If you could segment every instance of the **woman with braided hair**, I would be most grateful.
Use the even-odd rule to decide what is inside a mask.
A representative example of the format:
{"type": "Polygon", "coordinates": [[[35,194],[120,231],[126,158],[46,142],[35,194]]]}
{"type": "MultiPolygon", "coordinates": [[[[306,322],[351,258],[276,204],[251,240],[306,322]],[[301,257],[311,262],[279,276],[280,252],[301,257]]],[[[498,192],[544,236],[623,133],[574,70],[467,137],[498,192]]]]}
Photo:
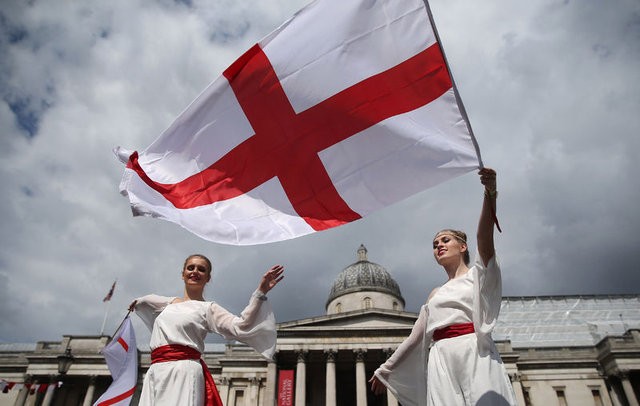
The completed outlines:
{"type": "Polygon", "coordinates": [[[485,186],[484,198],[477,231],[477,253],[475,261],[471,267],[466,233],[456,230],[446,229],[437,233],[433,240],[433,254],[438,264],[444,268],[448,278],[447,282],[431,292],[410,334],[387,361],[378,368],[370,380],[372,392],[380,395],[388,388],[404,406],[417,405],[426,406],[457,405],[500,406],[517,405],[511,383],[491,335],[499,313],[501,302],[501,277],[494,246],[495,203],[497,195],[495,170],[483,167],[479,172],[481,183],[485,186]]]}

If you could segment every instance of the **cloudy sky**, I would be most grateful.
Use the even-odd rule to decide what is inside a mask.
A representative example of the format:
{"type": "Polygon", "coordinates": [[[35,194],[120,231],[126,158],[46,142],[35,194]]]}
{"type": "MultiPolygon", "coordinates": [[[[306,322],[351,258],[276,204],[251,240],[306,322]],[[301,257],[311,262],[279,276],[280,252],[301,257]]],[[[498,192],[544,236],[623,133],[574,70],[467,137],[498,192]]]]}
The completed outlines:
{"type": "MultiPolygon", "coordinates": [[[[353,224],[293,240],[259,246],[232,247],[204,241],[171,223],[145,218],[132,218],[127,199],[119,195],[118,187],[123,168],[110,151],[117,145],[139,150],[148,146],[198,94],[236,58],[306,4],[307,0],[82,1],[36,1],[6,0],[0,8],[0,173],[2,185],[0,241],[0,343],[61,339],[63,334],[99,334],[107,306],[101,300],[117,278],[104,333],[112,333],[133,298],[149,293],[181,295],[180,267],[185,256],[196,251],[211,257],[216,270],[206,296],[239,313],[263,272],[274,263],[286,265],[286,280],[269,295],[279,322],[321,315],[333,280],[343,268],[354,262],[359,244],[367,246],[370,260],[384,266],[399,283],[409,311],[417,311],[429,291],[446,278],[432,258],[430,244],[434,232],[443,227],[462,228],[473,236],[483,192],[473,172],[421,193],[353,224]]],[[[503,268],[505,296],[640,293],[640,273],[636,259],[640,246],[640,183],[635,162],[640,147],[640,3],[635,0],[565,0],[513,1],[433,0],[431,5],[443,44],[486,163],[498,170],[499,217],[503,230],[496,241],[503,268]]],[[[138,322],[139,337],[149,337],[138,322]]]]}

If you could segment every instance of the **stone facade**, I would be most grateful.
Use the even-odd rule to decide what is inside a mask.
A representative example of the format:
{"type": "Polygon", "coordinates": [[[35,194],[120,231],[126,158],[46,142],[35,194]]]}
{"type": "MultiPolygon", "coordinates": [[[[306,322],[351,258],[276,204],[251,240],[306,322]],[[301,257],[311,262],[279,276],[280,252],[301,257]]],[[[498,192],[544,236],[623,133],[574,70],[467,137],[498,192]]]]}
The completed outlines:
{"type": "MultiPolygon", "coordinates": [[[[350,312],[339,316],[326,316],[279,324],[277,355],[275,362],[268,362],[251,349],[239,344],[222,345],[223,349],[210,347],[204,355],[226,405],[276,405],[278,371],[287,369],[296,371],[295,405],[397,405],[391,396],[374,397],[369,391],[367,381],[376,367],[386,359],[408,333],[416,316],[412,313],[374,309],[350,312]]],[[[638,405],[640,382],[640,330],[634,328],[622,335],[606,337],[593,346],[585,347],[512,348],[508,341],[498,341],[497,345],[510,376],[520,405],[638,405]]],[[[60,343],[40,342],[31,349],[13,345],[0,345],[0,378],[8,382],[40,384],[52,384],[49,390],[30,394],[26,387],[14,388],[6,393],[0,393],[0,406],[19,405],[91,405],[107,388],[111,380],[108,370],[99,351],[109,337],[65,336],[60,343]],[[58,376],[56,357],[69,347],[75,360],[66,375],[58,376]]],[[[149,365],[149,352],[141,352],[140,382],[149,365]]],[[[132,403],[136,405],[137,392],[132,403]]]]}

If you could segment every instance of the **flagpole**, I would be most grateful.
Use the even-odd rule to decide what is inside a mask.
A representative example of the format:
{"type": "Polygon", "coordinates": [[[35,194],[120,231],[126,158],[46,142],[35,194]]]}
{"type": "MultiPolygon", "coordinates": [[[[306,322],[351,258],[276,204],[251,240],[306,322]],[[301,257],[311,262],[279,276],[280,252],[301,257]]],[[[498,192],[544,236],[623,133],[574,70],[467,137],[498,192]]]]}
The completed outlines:
{"type": "Polygon", "coordinates": [[[116,279],[113,283],[109,291],[103,300],[103,302],[107,302],[107,304],[103,321],[100,332],[100,335],[103,335],[104,331],[104,330],[108,316],[110,305],[111,300],[114,292],[117,281],[117,277],[116,279]]]}
{"type": "Polygon", "coordinates": [[[101,337],[103,335],[105,326],[109,311],[110,304],[111,300],[108,300],[102,325],[100,332],[101,337]]]}
{"type": "Polygon", "coordinates": [[[484,167],[478,143],[472,129],[470,122],[460,95],[456,86],[454,78],[444,51],[444,48],[437,30],[429,4],[429,0],[423,0],[431,26],[442,55],[451,80],[454,93],[461,114],[464,119],[471,137],[477,156],[480,169],[484,167]]]}
{"type": "Polygon", "coordinates": [[[133,310],[128,310],[127,314],[125,316],[113,333],[110,337],[108,341],[109,343],[113,337],[114,336],[116,335],[124,323],[130,315],[132,311],[133,310]]]}
{"type": "MultiPolygon", "coordinates": [[[[435,23],[429,4],[429,0],[423,0],[431,26],[445,63],[448,72],[451,79],[453,91],[461,114],[466,124],[477,155],[480,170],[484,167],[478,143],[472,129],[470,121],[458,90],[444,50],[443,45],[436,27],[435,23]]],[[[497,217],[495,207],[490,205],[491,213],[493,217],[496,227],[499,232],[502,232],[497,217]]]]}

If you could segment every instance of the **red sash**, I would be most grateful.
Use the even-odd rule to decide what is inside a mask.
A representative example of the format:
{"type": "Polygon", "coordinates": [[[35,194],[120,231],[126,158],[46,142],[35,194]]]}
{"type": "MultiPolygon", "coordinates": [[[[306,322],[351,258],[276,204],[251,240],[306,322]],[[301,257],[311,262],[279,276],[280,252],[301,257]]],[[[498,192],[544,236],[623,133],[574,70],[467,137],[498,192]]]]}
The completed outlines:
{"type": "Polygon", "coordinates": [[[206,364],[201,358],[201,354],[197,350],[187,346],[175,344],[158,347],[151,352],[151,363],[165,362],[190,359],[195,360],[199,360],[203,370],[205,385],[205,406],[223,406],[222,402],[216,387],[212,376],[206,364]]]}
{"type": "Polygon", "coordinates": [[[440,329],[435,330],[433,334],[433,341],[437,341],[442,339],[451,338],[463,335],[474,333],[474,328],[473,323],[463,323],[459,324],[456,324],[444,327],[440,329]]]}

